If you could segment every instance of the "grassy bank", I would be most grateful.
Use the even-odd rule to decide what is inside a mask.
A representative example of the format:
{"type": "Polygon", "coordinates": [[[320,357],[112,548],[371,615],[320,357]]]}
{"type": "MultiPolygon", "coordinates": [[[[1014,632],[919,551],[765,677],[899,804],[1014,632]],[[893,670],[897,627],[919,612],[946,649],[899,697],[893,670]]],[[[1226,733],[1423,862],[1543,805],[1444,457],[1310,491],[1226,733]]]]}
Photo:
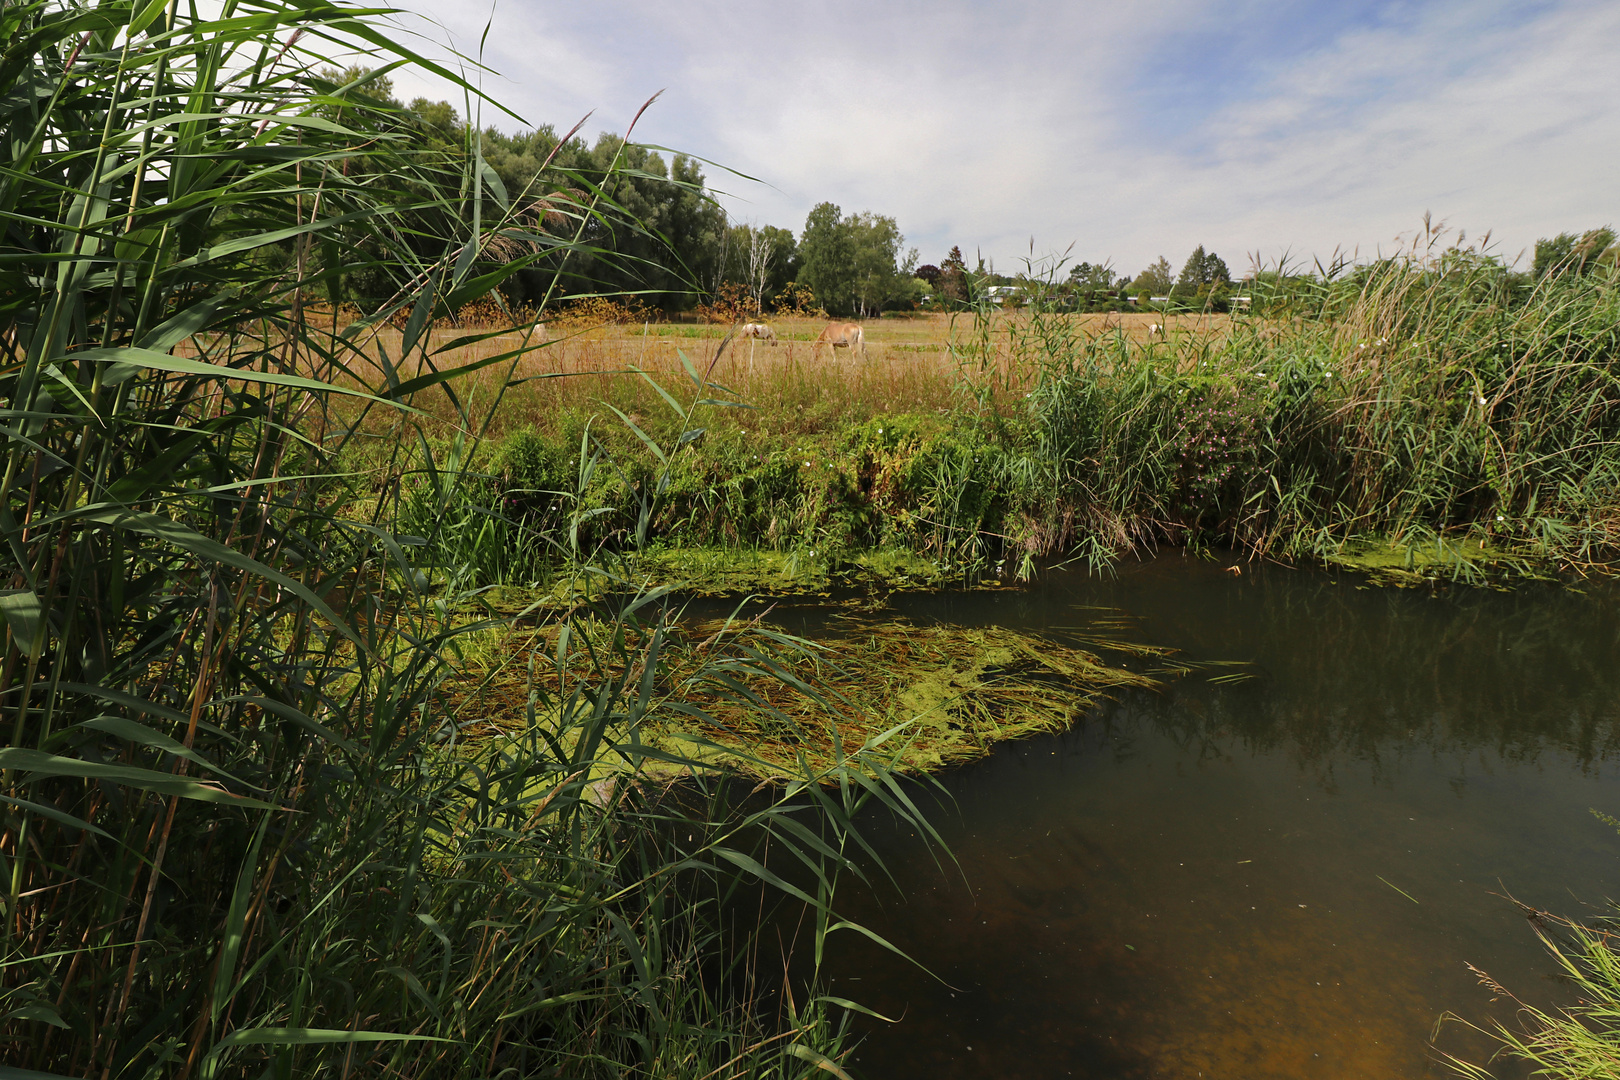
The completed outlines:
{"type": "MultiPolygon", "coordinates": [[[[1028,572],[1038,558],[1081,556],[1097,564],[1152,544],[1231,545],[1262,557],[1339,562],[1397,581],[1443,576],[1479,581],[1557,570],[1604,570],[1620,553],[1620,285],[1612,271],[1528,281],[1474,249],[1434,245],[1379,263],[1263,291],[1259,314],[1175,319],[1162,316],[1075,316],[1041,311],[883,321],[870,325],[866,360],[806,352],[809,326],[783,325],[781,346],[669,335],[658,326],[604,328],[561,338],[533,355],[482,442],[454,442],[448,422],[433,453],[473,478],[474,504],[423,508],[434,477],[398,472],[402,528],[429,538],[428,557],[482,566],[486,581],[537,575],[524,529],[553,527],[579,501],[609,509],[589,522],[590,541],[625,550],[656,478],[665,485],[645,540],[680,547],[722,547],[839,557],[894,548],[920,555],[942,571],[1028,572]],[[670,407],[659,390],[689,383],[682,359],[724,387],[694,418],[670,407]],[[500,531],[499,556],[470,560],[460,539],[474,523],[500,531]],[[646,442],[682,446],[666,467],[646,442]],[[582,488],[581,447],[600,461],[582,488]]],[[[452,345],[437,362],[466,363],[474,354],[452,345]]]]}

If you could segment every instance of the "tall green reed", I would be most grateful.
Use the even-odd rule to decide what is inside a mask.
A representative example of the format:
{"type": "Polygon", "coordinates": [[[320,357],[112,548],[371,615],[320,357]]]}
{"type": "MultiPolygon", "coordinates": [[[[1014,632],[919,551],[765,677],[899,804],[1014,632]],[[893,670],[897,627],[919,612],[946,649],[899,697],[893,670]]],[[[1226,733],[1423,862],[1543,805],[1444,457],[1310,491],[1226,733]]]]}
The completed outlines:
{"type": "Polygon", "coordinates": [[[1620,476],[1620,279],[1611,271],[1530,280],[1477,246],[1457,245],[1431,229],[1401,255],[1362,265],[1333,264],[1306,276],[1284,271],[1258,275],[1256,308],[1218,330],[1172,330],[1168,337],[1138,344],[1117,329],[1089,334],[1040,304],[1010,330],[1014,354],[1037,373],[1029,403],[1043,463],[1057,494],[1045,522],[1049,531],[1072,519],[1075,539],[1096,559],[1141,543],[1207,537],[1267,554],[1322,558],[1361,538],[1381,537],[1410,545],[1437,543],[1579,567],[1613,560],[1620,545],[1616,479],[1620,476]]]}
{"type": "MultiPolygon", "coordinates": [[[[89,5],[39,1],[0,8],[0,124],[12,156],[0,179],[0,334],[6,458],[0,488],[5,569],[0,866],[0,1025],[8,1065],[55,1074],[111,1076],[624,1074],[803,1073],[840,1047],[833,1001],[815,996],[783,1018],[765,1013],[747,978],[748,941],[724,938],[716,907],[746,879],[808,903],[823,934],[836,927],[828,891],[865,801],[915,813],[864,748],[745,807],[698,771],[675,798],[647,772],[696,764],[641,743],[639,727],[701,689],[660,683],[660,655],[678,636],[666,597],[604,571],[604,588],[558,617],[553,654],[532,656],[528,726],[506,738],[466,745],[441,692],[461,640],[492,625],[464,614],[478,594],[467,574],[429,574],[420,555],[437,537],[400,535],[393,519],[404,478],[426,472],[443,506],[465,500],[464,458],[439,456],[411,402],[466,373],[437,367],[425,325],[529,265],[560,266],[591,224],[623,213],[601,186],[549,204],[566,226],[543,231],[481,166],[475,125],[458,153],[413,141],[410,126],[352,85],[322,77],[330,52],[364,41],[382,64],[426,63],[380,31],[373,11],[336,4],[233,0],[213,15],[158,2],[89,5]],[[366,330],[311,318],[309,298],[342,280],[341,252],[359,252],[399,290],[373,320],[408,312],[400,355],[390,357],[366,330]],[[339,465],[379,414],[386,434],[377,472],[356,478],[339,465]],[[785,856],[812,890],[778,876],[785,856]],[[770,866],[756,856],[766,838],[780,855],[770,866]]],[[[745,671],[791,679],[788,661],[731,636],[701,675],[723,689],[745,671]]],[[[473,453],[495,406],[457,405],[463,452],[473,453]]],[[[513,365],[534,344],[532,336],[480,366],[513,365]]]]}

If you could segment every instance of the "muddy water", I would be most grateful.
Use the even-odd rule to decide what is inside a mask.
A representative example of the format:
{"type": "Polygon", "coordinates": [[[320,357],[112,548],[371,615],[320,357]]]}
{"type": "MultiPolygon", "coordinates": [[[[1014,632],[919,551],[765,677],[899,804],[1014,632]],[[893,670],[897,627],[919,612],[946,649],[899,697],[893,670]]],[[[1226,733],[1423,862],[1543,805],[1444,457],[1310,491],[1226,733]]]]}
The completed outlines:
{"type": "Polygon", "coordinates": [[[1128,613],[1137,639],[1177,647],[1190,660],[1245,660],[1253,679],[1212,684],[1208,671],[1105,705],[1069,734],[1004,746],[991,758],[943,777],[948,796],[934,813],[957,861],[941,869],[913,835],[877,830],[880,853],[904,891],[842,892],[842,904],[938,977],[849,937],[830,956],[832,987],[899,1022],[866,1022],[853,1064],[857,1077],[1407,1077],[1447,1075],[1439,1051],[1481,1058],[1489,1045],[1457,1024],[1433,1031],[1446,1011],[1479,1021],[1513,1014],[1479,985],[1470,963],[1537,1004],[1559,1000],[1549,961],[1507,896],[1568,915],[1620,893],[1620,838],[1588,810],[1620,811],[1620,605],[1613,590],[1424,593],[1368,590],[1315,573],[1250,567],[1237,576],[1210,562],[1163,556],[1106,580],[1057,573],[1032,592],[914,598],[901,605],[910,617],[1046,629],[1087,624],[1100,606],[1128,613]]]}

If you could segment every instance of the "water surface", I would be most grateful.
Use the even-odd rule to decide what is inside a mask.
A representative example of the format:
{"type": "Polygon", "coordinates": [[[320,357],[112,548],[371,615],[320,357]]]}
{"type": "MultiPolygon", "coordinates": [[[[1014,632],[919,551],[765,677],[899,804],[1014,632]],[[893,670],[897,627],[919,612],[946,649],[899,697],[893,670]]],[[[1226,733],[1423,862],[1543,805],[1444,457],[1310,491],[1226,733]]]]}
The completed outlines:
{"type": "MultiPolygon", "coordinates": [[[[1058,572],[1030,592],[910,597],[899,605],[912,618],[1050,629],[1087,624],[1100,606],[1128,613],[1137,639],[1175,647],[1191,660],[1244,660],[1255,677],[1239,684],[1210,683],[1207,672],[1105,704],[1069,734],[1003,746],[991,758],[942,777],[950,798],[935,814],[956,861],[943,869],[913,835],[878,830],[881,855],[906,892],[841,893],[841,903],[932,971],[938,980],[850,936],[831,956],[834,989],[900,1021],[868,1024],[853,1066],[859,1077],[1410,1077],[1447,1074],[1429,1040],[1442,1013],[1513,1019],[1509,1003],[1494,1003],[1467,966],[1472,963],[1536,1004],[1560,1000],[1550,962],[1508,897],[1568,915],[1616,894],[1620,839],[1588,809],[1619,813],[1620,621],[1614,591],[1377,591],[1315,573],[1248,565],[1234,575],[1221,564],[1172,556],[1122,567],[1112,580],[1058,572]]],[[[1490,1045],[1456,1024],[1441,1030],[1438,1048],[1482,1058],[1490,1045]]]]}

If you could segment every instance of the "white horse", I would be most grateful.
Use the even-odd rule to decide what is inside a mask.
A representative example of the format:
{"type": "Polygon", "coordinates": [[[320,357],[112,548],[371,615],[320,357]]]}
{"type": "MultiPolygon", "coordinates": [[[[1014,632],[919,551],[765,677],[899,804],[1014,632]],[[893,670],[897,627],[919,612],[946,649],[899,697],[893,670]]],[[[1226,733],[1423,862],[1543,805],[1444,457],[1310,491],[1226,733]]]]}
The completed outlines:
{"type": "Polygon", "coordinates": [[[769,325],[761,323],[747,323],[742,328],[739,334],[740,338],[747,338],[765,340],[774,345],[778,341],[776,333],[769,325]]]}
{"type": "Polygon", "coordinates": [[[812,348],[812,356],[824,343],[834,350],[838,348],[849,348],[852,356],[857,349],[864,360],[866,354],[863,328],[857,323],[831,323],[821,333],[815,341],[812,348]]]}

